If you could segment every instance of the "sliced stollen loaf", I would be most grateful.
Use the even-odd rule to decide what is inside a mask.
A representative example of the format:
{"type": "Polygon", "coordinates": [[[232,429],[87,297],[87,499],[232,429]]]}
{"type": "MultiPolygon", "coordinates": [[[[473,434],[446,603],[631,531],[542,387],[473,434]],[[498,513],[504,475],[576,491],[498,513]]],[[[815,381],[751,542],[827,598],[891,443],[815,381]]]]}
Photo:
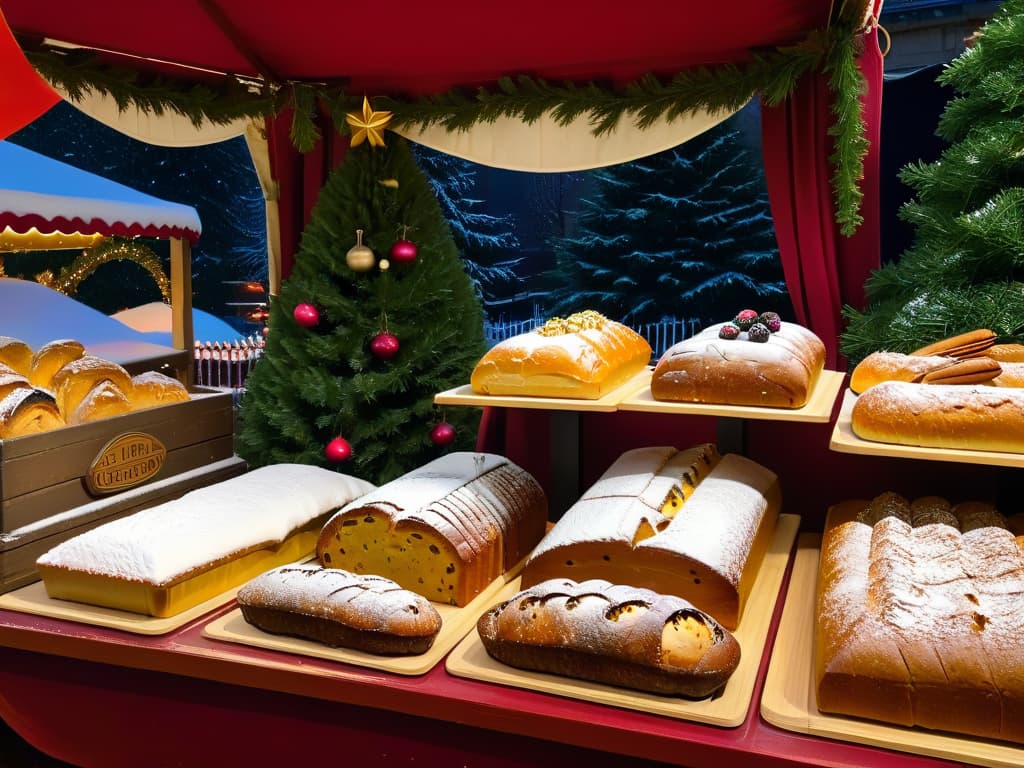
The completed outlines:
{"type": "Polygon", "coordinates": [[[524,569],[522,583],[525,588],[558,577],[579,581],[600,578],[681,597],[713,616],[727,628],[735,630],[758,569],[772,537],[781,504],[781,494],[775,474],[746,458],[731,453],[719,459],[712,445],[703,445],[684,451],[663,447],[638,449],[624,453],[586,493],[562,517],[534,550],[524,569]]]}
{"type": "Polygon", "coordinates": [[[722,687],[739,664],[740,649],[736,639],[712,618],[681,598],[597,579],[579,583],[566,579],[553,579],[524,590],[483,614],[476,627],[486,651],[499,661],[515,667],[551,673],[662,694],[703,699],[722,687]]]}
{"type": "Polygon", "coordinates": [[[249,473],[191,491],[182,497],[105,524],[61,543],[36,560],[49,596],[157,616],[173,615],[242,583],[269,568],[302,559],[312,553],[322,525],[333,512],[375,487],[362,480],[318,467],[281,463],[258,468],[249,473]]]}
{"type": "Polygon", "coordinates": [[[320,564],[357,573],[371,573],[383,576],[431,600],[463,607],[489,584],[524,558],[541,538],[547,522],[547,502],[543,491],[532,475],[500,455],[454,451],[384,485],[338,511],[323,528],[316,548],[320,564]]]}
{"type": "Polygon", "coordinates": [[[236,595],[244,620],[263,631],[300,637],[335,647],[345,647],[380,655],[407,655],[424,653],[432,646],[442,626],[442,620],[434,606],[423,597],[400,587],[396,582],[374,575],[361,575],[308,563],[282,566],[263,573],[243,586],[236,595]]]}

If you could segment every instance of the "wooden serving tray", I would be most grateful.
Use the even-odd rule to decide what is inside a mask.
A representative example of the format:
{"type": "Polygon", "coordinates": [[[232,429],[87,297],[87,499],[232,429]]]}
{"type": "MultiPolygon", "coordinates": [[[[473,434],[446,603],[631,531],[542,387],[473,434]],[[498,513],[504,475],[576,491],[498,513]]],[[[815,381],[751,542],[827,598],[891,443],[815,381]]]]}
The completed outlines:
{"type": "Polygon", "coordinates": [[[851,421],[852,410],[858,396],[846,388],[840,412],[833,431],[829,446],[832,451],[868,455],[991,465],[1013,467],[1024,467],[1024,454],[976,450],[926,447],[870,441],[858,437],[853,431],[851,421]]]}
{"type": "Polygon", "coordinates": [[[262,648],[335,661],[406,675],[421,675],[433,668],[475,624],[480,615],[497,601],[497,596],[511,580],[518,584],[518,575],[525,564],[525,559],[493,582],[464,607],[432,602],[442,619],[442,627],[433,645],[424,654],[405,656],[382,656],[345,648],[334,648],[311,640],[267,633],[247,623],[238,607],[203,627],[204,637],[262,648]]]}
{"type": "MultiPolygon", "coordinates": [[[[736,727],[744,722],[750,703],[776,601],[800,520],[799,516],[784,514],[779,517],[774,537],[761,565],[738,628],[732,633],[741,646],[741,661],[725,687],[711,698],[695,700],[646,693],[592,682],[510,667],[489,656],[474,628],[447,658],[446,669],[453,675],[665,716],[724,727],[736,727]]],[[[495,604],[512,597],[519,589],[519,578],[496,595],[495,604]]]]}
{"type": "Polygon", "coordinates": [[[206,601],[173,616],[157,617],[86,604],[50,598],[47,594],[43,582],[38,581],[20,589],[0,595],[0,608],[97,626],[116,629],[140,635],[162,635],[177,629],[197,618],[233,600],[238,590],[234,587],[206,601]]]}
{"type": "Polygon", "coordinates": [[[816,588],[821,539],[821,534],[801,534],[784,606],[762,694],[761,714],[769,723],[787,730],[950,760],[959,763],[969,763],[996,768],[1020,768],[1024,763],[1024,748],[968,736],[961,736],[822,713],[817,709],[813,667],[813,648],[816,617],[816,588]]]}
{"type": "Polygon", "coordinates": [[[622,399],[649,384],[652,371],[649,367],[641,371],[632,378],[600,398],[596,400],[544,397],[508,396],[481,395],[474,392],[469,384],[454,388],[435,395],[434,402],[440,405],[492,406],[546,410],[563,410],[585,412],[613,412],[617,410],[622,399]]]}
{"type": "Polygon", "coordinates": [[[825,423],[830,420],[835,400],[845,378],[845,373],[836,371],[824,370],[817,379],[806,404],[802,407],[793,409],[758,406],[749,406],[673,401],[660,401],[653,398],[650,388],[650,380],[619,403],[617,410],[729,417],[783,421],[792,421],[825,423]]]}

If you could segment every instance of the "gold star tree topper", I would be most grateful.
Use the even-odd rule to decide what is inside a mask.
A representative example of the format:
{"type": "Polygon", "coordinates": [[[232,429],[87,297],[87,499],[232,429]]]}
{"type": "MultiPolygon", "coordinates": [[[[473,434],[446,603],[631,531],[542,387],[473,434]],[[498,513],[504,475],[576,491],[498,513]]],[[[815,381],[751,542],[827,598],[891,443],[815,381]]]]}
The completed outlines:
{"type": "Polygon", "coordinates": [[[351,147],[356,147],[365,140],[369,141],[370,145],[384,147],[383,132],[392,118],[392,111],[374,111],[371,107],[365,94],[361,114],[355,113],[346,113],[346,121],[352,130],[351,147]]]}

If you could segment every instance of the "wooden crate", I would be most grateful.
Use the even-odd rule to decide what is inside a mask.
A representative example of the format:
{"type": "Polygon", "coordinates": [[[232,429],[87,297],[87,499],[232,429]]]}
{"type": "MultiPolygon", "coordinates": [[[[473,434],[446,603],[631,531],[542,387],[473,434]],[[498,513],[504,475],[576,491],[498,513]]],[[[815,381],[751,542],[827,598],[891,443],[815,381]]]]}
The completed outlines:
{"type": "Polygon", "coordinates": [[[225,480],[243,473],[246,469],[246,463],[235,455],[158,480],[48,516],[10,532],[0,533],[0,594],[40,580],[35,565],[37,558],[56,545],[72,537],[103,524],[146,508],[178,498],[191,490],[225,480]]]}
{"type": "Polygon", "coordinates": [[[189,401],[142,410],[107,419],[8,440],[0,440],[0,533],[9,533],[68,510],[207,465],[233,456],[233,413],[230,393],[194,387],[189,401]]]}

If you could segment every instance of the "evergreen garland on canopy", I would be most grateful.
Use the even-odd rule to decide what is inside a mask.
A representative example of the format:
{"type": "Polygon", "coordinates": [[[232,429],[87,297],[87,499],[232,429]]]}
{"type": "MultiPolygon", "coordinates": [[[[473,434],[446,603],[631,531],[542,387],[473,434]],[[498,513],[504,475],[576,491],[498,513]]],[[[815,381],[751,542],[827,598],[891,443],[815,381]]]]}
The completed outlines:
{"type": "MultiPolygon", "coordinates": [[[[673,119],[693,111],[736,110],[758,92],[764,103],[773,107],[786,99],[803,76],[818,70],[828,73],[834,121],[828,132],[835,140],[832,158],[836,219],[843,234],[852,235],[861,221],[859,210],[862,196],[858,186],[867,149],[859,100],[865,82],[855,62],[861,46],[868,0],[841,0],[826,30],[812,30],[798,44],[750,52],[750,60],[743,65],[727,64],[681,71],[666,81],[649,74],[619,89],[598,83],[550,82],[525,75],[500,79],[493,87],[463,88],[408,101],[396,95],[374,99],[374,108],[393,112],[393,127],[441,125],[453,132],[501,117],[515,118],[531,124],[548,112],[563,125],[583,116],[591,121],[598,136],[629,119],[642,130],[661,118],[673,119]]],[[[65,90],[73,102],[92,91],[112,97],[121,108],[133,103],[150,113],[177,112],[198,124],[204,119],[221,124],[240,117],[267,117],[293,107],[292,140],[299,151],[310,151],[321,137],[315,123],[318,105],[325,106],[339,132],[346,130],[344,115],[358,108],[362,95],[347,93],[342,83],[327,83],[243,81],[229,77],[215,83],[182,81],[166,77],[144,77],[138,72],[105,65],[85,51],[62,51],[24,44],[26,56],[43,77],[65,90]]]]}
{"type": "Polygon", "coordinates": [[[959,94],[947,104],[936,133],[950,145],[936,162],[912,164],[903,169],[900,177],[917,195],[901,209],[900,216],[916,228],[914,242],[898,261],[875,272],[866,283],[867,310],[845,307],[848,329],[841,335],[841,350],[854,364],[875,350],[909,352],[943,338],[979,328],[993,329],[1003,342],[1024,341],[1024,0],[1008,0],[984,27],[974,46],[963,53],[939,76],[939,82],[953,87],[959,94]]]}

